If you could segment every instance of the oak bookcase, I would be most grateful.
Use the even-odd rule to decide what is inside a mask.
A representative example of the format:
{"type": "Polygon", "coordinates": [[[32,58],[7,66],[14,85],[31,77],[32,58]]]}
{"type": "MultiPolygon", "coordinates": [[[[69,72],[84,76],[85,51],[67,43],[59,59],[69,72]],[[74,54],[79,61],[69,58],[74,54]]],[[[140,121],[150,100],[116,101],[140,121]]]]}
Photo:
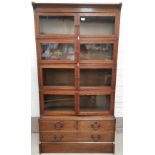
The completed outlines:
{"type": "Polygon", "coordinates": [[[40,107],[39,132],[40,138],[40,153],[58,153],[62,152],[71,153],[86,152],[90,153],[99,152],[114,153],[115,129],[114,104],[115,100],[116,73],[118,48],[120,15],[121,4],[70,4],[32,3],[34,13],[36,46],[37,50],[38,73],[39,85],[40,107]]]}

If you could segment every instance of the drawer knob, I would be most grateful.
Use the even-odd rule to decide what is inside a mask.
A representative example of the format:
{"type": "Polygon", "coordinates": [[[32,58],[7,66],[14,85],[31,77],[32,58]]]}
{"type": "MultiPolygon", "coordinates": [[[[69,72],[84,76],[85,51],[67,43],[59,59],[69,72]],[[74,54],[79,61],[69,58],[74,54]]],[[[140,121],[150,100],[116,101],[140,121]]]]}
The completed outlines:
{"type": "Polygon", "coordinates": [[[63,122],[56,122],[58,123],[54,123],[56,124],[54,125],[56,130],[61,130],[64,126],[63,122]]]}
{"type": "Polygon", "coordinates": [[[100,123],[96,122],[95,121],[92,125],[91,123],[91,128],[95,129],[93,130],[97,130],[101,127],[100,123]]]}
{"type": "Polygon", "coordinates": [[[95,143],[96,142],[99,141],[101,137],[100,135],[91,135],[91,137],[95,143]]]}
{"type": "Polygon", "coordinates": [[[58,135],[54,135],[54,141],[58,142],[63,141],[61,140],[65,137],[63,135],[59,135],[58,137],[58,135]]]}

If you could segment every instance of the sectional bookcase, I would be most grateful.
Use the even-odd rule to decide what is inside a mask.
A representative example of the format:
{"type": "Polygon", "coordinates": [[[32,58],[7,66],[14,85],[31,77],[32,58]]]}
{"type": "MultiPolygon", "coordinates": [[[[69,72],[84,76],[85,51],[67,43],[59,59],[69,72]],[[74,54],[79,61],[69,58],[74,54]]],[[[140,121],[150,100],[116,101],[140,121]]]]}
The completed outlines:
{"type": "Polygon", "coordinates": [[[115,121],[114,112],[117,59],[118,50],[119,30],[121,4],[68,4],[32,3],[34,12],[35,34],[37,52],[38,70],[40,105],[39,133],[40,137],[40,153],[59,153],[63,152],[70,153],[86,152],[90,153],[101,152],[110,153],[114,152],[115,138],[115,121]]]}

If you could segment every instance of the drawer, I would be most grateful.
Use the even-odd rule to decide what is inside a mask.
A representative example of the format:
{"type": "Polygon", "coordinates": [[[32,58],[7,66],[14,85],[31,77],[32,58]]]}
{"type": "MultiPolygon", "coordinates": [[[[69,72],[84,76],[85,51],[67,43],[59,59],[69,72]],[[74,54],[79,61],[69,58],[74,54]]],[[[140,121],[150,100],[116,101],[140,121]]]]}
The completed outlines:
{"type": "Polygon", "coordinates": [[[78,130],[81,131],[86,131],[84,130],[89,131],[115,131],[115,120],[102,120],[104,121],[100,120],[93,120],[88,121],[78,121],[78,130]]]}
{"type": "Polygon", "coordinates": [[[114,136],[115,136],[114,132],[108,131],[110,132],[90,132],[92,133],[85,132],[81,132],[77,134],[78,140],[80,142],[113,142],[114,140],[114,136]]]}
{"type": "Polygon", "coordinates": [[[112,143],[79,143],[73,142],[75,143],[68,142],[64,142],[66,143],[41,143],[40,146],[40,153],[113,153],[114,151],[114,144],[112,143]]]}
{"type": "Polygon", "coordinates": [[[65,120],[66,121],[60,120],[50,120],[40,119],[39,125],[40,129],[40,131],[60,131],[64,130],[66,131],[70,130],[73,131],[71,130],[76,130],[77,123],[75,122],[77,121],[73,121],[69,120],[71,121],[65,120]]]}
{"type": "Polygon", "coordinates": [[[86,132],[40,132],[40,141],[43,142],[113,142],[114,140],[114,132],[108,131],[110,132],[94,132],[90,133],[86,132]]]}
{"type": "Polygon", "coordinates": [[[40,141],[43,142],[68,142],[77,141],[76,136],[77,138],[76,133],[77,132],[40,132],[40,141]]]}

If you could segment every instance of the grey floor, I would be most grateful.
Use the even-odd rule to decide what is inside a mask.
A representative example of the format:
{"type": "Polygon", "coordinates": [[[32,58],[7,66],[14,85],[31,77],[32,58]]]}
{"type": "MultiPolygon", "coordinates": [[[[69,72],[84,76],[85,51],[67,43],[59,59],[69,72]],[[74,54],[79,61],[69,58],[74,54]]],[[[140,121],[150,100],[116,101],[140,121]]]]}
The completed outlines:
{"type": "MultiPolygon", "coordinates": [[[[116,136],[115,155],[123,155],[123,136],[122,131],[121,129],[117,129],[116,136]]],[[[31,140],[31,155],[39,155],[39,146],[38,148],[39,144],[39,137],[38,133],[32,133],[31,140]]],[[[42,155],[53,155],[56,153],[45,153],[42,155]]],[[[59,154],[63,155],[67,155],[63,153],[57,153],[57,155],[59,154]]],[[[82,155],[83,153],[76,153],[76,155],[82,155]]],[[[101,153],[93,153],[93,155],[98,155],[101,153]]],[[[90,153],[85,153],[83,154],[86,155],[90,155],[90,153]]],[[[103,154],[106,155],[113,155],[111,154],[103,154]]]]}

